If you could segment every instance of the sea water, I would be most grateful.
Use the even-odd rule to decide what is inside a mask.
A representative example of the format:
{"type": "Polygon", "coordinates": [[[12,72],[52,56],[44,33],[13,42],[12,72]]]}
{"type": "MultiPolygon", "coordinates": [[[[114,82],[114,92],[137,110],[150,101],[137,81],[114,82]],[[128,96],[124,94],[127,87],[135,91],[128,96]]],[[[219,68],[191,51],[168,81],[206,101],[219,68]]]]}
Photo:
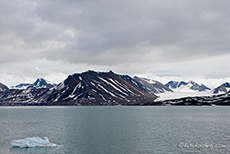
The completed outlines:
{"type": "Polygon", "coordinates": [[[103,107],[0,107],[0,153],[6,154],[10,153],[15,154],[95,154],[151,154],[160,153],[158,154],[190,153],[230,153],[230,107],[222,107],[218,106],[214,107],[204,106],[194,107],[187,107],[183,106],[179,107],[174,106],[168,107],[167,106],[155,107],[146,106],[144,107],[138,106],[134,107],[122,106],[107,106],[103,107]],[[10,145],[11,140],[24,139],[33,137],[48,137],[50,142],[57,144],[57,147],[49,148],[40,147],[32,148],[15,148],[10,145]]]}

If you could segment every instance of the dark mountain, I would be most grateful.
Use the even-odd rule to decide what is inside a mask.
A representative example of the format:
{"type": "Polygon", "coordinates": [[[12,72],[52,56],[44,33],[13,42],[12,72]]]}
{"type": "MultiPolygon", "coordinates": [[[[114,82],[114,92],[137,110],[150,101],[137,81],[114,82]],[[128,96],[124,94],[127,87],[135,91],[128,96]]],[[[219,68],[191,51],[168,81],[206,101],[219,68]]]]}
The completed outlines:
{"type": "Polygon", "coordinates": [[[107,73],[108,72],[100,72],[88,71],[81,74],[75,74],[68,76],[68,78],[59,84],[55,87],[50,89],[45,97],[48,103],[55,104],[65,104],[69,103],[72,105],[115,105],[122,104],[122,105],[141,104],[150,101],[152,102],[157,97],[153,94],[149,94],[142,90],[139,86],[135,84],[135,81],[128,76],[123,76],[115,74],[111,71],[107,73]],[[125,80],[121,78],[127,78],[125,80]]]}
{"type": "Polygon", "coordinates": [[[203,84],[199,85],[199,84],[193,81],[186,82],[182,81],[179,82],[175,81],[169,81],[165,86],[169,87],[167,88],[176,89],[188,89],[197,91],[201,92],[203,91],[212,90],[203,84]]]}
{"type": "Polygon", "coordinates": [[[141,85],[143,89],[146,89],[144,90],[151,94],[153,93],[156,94],[168,92],[173,92],[172,90],[158,81],[153,80],[144,78],[142,78],[135,76],[134,79],[135,80],[141,85]]]}
{"type": "Polygon", "coordinates": [[[0,101],[1,105],[65,105],[120,105],[132,105],[143,104],[147,102],[153,102],[157,97],[156,95],[150,94],[140,87],[137,82],[128,76],[124,76],[118,75],[112,72],[100,72],[89,71],[79,74],[69,75],[68,78],[59,84],[51,88],[48,88],[46,82],[43,80],[38,80],[31,86],[26,89],[11,89],[0,93],[0,101]]]}
{"type": "Polygon", "coordinates": [[[227,93],[230,89],[230,83],[228,82],[225,83],[214,89],[213,90],[213,94],[223,93],[227,93]]]}
{"type": "Polygon", "coordinates": [[[7,86],[1,83],[0,84],[0,91],[4,91],[9,89],[7,86]]]}
{"type": "MultiPolygon", "coordinates": [[[[101,72],[87,71],[87,72],[70,75],[64,81],[57,85],[52,87],[52,88],[46,85],[50,84],[43,79],[39,79],[29,87],[26,89],[8,89],[5,85],[0,85],[4,90],[0,91],[0,105],[120,105],[163,105],[167,104],[176,105],[209,105],[213,104],[220,105],[230,105],[230,92],[220,95],[197,97],[186,97],[178,99],[174,99],[162,101],[153,101],[158,97],[153,93],[169,91],[159,82],[147,79],[135,77],[133,78],[127,75],[118,75],[112,72],[101,72]]],[[[200,91],[210,89],[203,85],[200,85],[194,82],[179,82],[177,83],[172,81],[168,83],[168,87],[177,88],[188,88],[194,90],[200,91]]],[[[229,87],[228,83],[221,85],[227,88],[229,87]]]]}

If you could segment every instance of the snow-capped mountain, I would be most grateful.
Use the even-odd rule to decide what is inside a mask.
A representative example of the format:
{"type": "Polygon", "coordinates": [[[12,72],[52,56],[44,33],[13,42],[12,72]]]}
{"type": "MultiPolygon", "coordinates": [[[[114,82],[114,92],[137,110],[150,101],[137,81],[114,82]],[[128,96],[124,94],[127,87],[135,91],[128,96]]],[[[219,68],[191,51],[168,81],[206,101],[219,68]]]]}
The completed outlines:
{"type": "Polygon", "coordinates": [[[201,92],[209,90],[212,90],[203,84],[199,84],[193,81],[186,82],[182,81],[179,82],[175,81],[170,81],[164,86],[166,86],[171,89],[176,90],[186,91],[187,90],[192,90],[201,92]]]}
{"type": "Polygon", "coordinates": [[[33,84],[31,84],[26,88],[51,88],[55,86],[56,84],[49,82],[48,82],[42,78],[38,78],[33,84]]]}
{"type": "Polygon", "coordinates": [[[55,84],[51,82],[49,82],[42,78],[38,78],[35,82],[31,84],[29,83],[22,83],[15,86],[12,86],[11,89],[21,89],[36,88],[51,88],[55,86],[57,84],[55,84]]]}
{"type": "Polygon", "coordinates": [[[32,84],[26,83],[22,83],[15,86],[12,86],[11,89],[27,89],[29,85],[30,86],[32,84]]]}
{"type": "Polygon", "coordinates": [[[164,85],[157,81],[138,77],[133,78],[127,75],[118,75],[111,71],[109,72],[103,72],[87,71],[87,72],[70,75],[62,82],[55,86],[51,83],[49,83],[43,79],[38,79],[32,84],[21,84],[14,87],[16,88],[8,89],[6,85],[0,84],[0,105],[120,105],[163,105],[171,102],[175,105],[210,105],[214,102],[218,105],[230,105],[230,92],[227,92],[230,88],[230,83],[226,83],[218,87],[212,91],[223,92],[226,94],[210,96],[211,92],[210,89],[204,85],[192,81],[188,82],[180,81],[182,82],[171,81],[164,85]],[[173,97],[166,96],[163,95],[173,95],[173,97]],[[166,101],[169,97],[172,100],[166,101]],[[173,94],[171,89],[175,92],[173,94]],[[158,96],[154,95],[158,93],[158,96]]]}
{"type": "Polygon", "coordinates": [[[153,102],[157,97],[156,95],[148,93],[135,84],[137,82],[128,76],[117,75],[111,71],[109,72],[100,72],[88,71],[83,73],[77,74],[69,75],[66,80],[55,86],[51,88],[46,87],[43,80],[38,80],[33,84],[32,88],[28,87],[27,89],[12,89],[8,90],[3,93],[0,93],[0,106],[2,102],[5,106],[7,103],[11,105],[68,105],[117,105],[121,104],[124,105],[143,104],[147,102],[153,102]],[[131,84],[127,83],[129,82],[134,82],[131,84]],[[126,80],[121,79],[124,77],[126,80]]]}
{"type": "MultiPolygon", "coordinates": [[[[68,76],[68,78],[59,84],[55,87],[50,89],[50,90],[47,94],[42,97],[48,100],[46,101],[58,104],[63,104],[71,102],[75,105],[104,105],[133,104],[137,104],[144,103],[148,101],[153,101],[157,97],[153,94],[149,94],[144,91],[138,86],[134,86],[130,84],[124,80],[118,75],[112,72],[113,71],[107,72],[99,72],[89,71],[79,74],[75,74],[68,76]]],[[[132,78],[127,76],[126,76],[128,78],[132,78]]]]}
{"type": "Polygon", "coordinates": [[[213,91],[213,94],[225,93],[229,92],[230,88],[230,82],[227,82],[223,84],[214,89],[213,89],[212,93],[213,91]]]}
{"type": "Polygon", "coordinates": [[[9,89],[7,86],[1,83],[0,84],[0,91],[4,91],[9,89]]]}
{"type": "Polygon", "coordinates": [[[142,78],[135,76],[134,79],[135,80],[143,87],[143,90],[144,88],[147,92],[156,94],[168,92],[173,92],[172,90],[158,81],[153,80],[144,78],[142,78]]]}

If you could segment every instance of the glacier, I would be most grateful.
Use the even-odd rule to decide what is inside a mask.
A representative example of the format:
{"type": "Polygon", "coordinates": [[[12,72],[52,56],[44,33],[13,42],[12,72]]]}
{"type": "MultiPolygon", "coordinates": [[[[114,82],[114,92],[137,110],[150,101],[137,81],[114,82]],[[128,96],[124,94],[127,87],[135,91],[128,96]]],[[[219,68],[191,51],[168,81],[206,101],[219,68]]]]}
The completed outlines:
{"type": "Polygon", "coordinates": [[[49,139],[46,137],[44,137],[44,139],[37,137],[33,137],[29,138],[15,140],[12,140],[10,143],[13,148],[26,148],[41,147],[57,147],[57,144],[49,142],[49,139]]]}

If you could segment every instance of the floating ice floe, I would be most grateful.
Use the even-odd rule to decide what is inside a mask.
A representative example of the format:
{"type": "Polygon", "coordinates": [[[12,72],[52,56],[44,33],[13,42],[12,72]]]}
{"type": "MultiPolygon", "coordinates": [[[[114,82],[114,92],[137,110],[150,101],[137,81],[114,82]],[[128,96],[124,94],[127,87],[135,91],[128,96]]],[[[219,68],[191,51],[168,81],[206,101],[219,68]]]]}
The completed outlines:
{"type": "Polygon", "coordinates": [[[44,137],[44,139],[37,137],[33,137],[29,138],[15,140],[12,140],[10,143],[12,147],[17,148],[24,148],[39,147],[57,147],[57,145],[53,143],[50,143],[48,138],[46,137],[44,137]]]}

